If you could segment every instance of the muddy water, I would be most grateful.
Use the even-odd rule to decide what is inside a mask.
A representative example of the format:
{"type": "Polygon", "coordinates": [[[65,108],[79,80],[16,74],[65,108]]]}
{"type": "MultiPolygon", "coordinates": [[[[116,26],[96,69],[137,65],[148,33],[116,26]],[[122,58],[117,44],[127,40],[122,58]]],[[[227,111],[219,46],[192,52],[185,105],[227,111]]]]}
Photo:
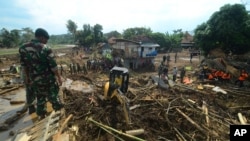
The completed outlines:
{"type": "MultiPolygon", "coordinates": [[[[17,113],[15,112],[23,108],[24,104],[16,104],[12,105],[10,104],[10,100],[13,99],[18,100],[25,101],[25,90],[24,88],[20,88],[20,89],[7,93],[9,94],[0,95],[0,123],[4,122],[5,120],[15,114],[17,113]]],[[[3,141],[8,141],[12,139],[14,137],[9,135],[11,131],[12,132],[15,132],[19,130],[29,126],[33,124],[34,122],[33,118],[34,119],[36,118],[36,114],[35,113],[31,115],[30,115],[26,112],[24,116],[20,119],[11,125],[8,130],[4,131],[0,131],[0,140],[3,141]]]]}

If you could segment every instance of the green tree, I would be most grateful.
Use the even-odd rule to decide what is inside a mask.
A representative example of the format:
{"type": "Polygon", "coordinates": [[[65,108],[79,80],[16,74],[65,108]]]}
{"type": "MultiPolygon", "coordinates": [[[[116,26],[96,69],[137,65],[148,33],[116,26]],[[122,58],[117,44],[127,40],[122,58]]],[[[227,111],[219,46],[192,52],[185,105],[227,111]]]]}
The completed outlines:
{"type": "Polygon", "coordinates": [[[121,38],[122,36],[120,32],[119,34],[119,32],[115,30],[116,31],[112,31],[104,34],[104,36],[108,39],[112,37],[121,38]]]}
{"type": "Polygon", "coordinates": [[[70,20],[68,20],[66,26],[68,30],[68,32],[72,34],[74,39],[75,39],[75,35],[78,27],[76,23],[74,21],[70,20]]]}
{"type": "Polygon", "coordinates": [[[1,31],[1,40],[3,47],[11,48],[12,47],[17,47],[19,45],[20,39],[20,31],[16,29],[9,31],[7,29],[3,28],[1,31]]]}
{"type": "Polygon", "coordinates": [[[209,51],[217,47],[216,44],[216,40],[215,42],[212,36],[211,31],[211,30],[210,26],[206,23],[202,23],[201,25],[198,25],[195,31],[194,41],[197,47],[202,49],[204,53],[205,57],[209,52],[209,51]]]}
{"type": "Polygon", "coordinates": [[[103,42],[104,38],[103,37],[103,31],[102,33],[103,27],[99,24],[95,24],[97,25],[94,25],[93,29],[94,35],[94,39],[96,44],[100,42],[103,42]]]}
{"type": "Polygon", "coordinates": [[[233,5],[227,4],[220,8],[220,11],[214,13],[207,22],[207,23],[200,25],[195,29],[195,42],[207,53],[212,49],[218,47],[222,48],[225,52],[231,51],[236,54],[240,54],[250,50],[250,40],[249,42],[250,34],[250,26],[249,22],[250,18],[247,11],[246,10],[244,5],[239,4],[235,4],[233,5]]]}
{"type": "Polygon", "coordinates": [[[129,28],[125,30],[124,29],[123,35],[122,33],[124,39],[126,39],[131,40],[137,36],[149,36],[152,32],[153,31],[149,28],[140,27],[136,27],[134,28],[129,28]]]}
{"type": "Polygon", "coordinates": [[[180,43],[184,34],[183,35],[182,29],[176,29],[178,30],[174,30],[173,33],[173,34],[166,33],[165,36],[166,34],[166,43],[169,50],[173,50],[171,49],[180,47],[180,43]]]}
{"type": "Polygon", "coordinates": [[[83,27],[83,29],[82,30],[78,30],[76,33],[76,39],[79,44],[80,45],[85,47],[89,47],[95,44],[94,36],[93,32],[93,28],[88,24],[84,24],[83,27]]]}
{"type": "Polygon", "coordinates": [[[169,44],[167,42],[166,37],[164,33],[156,32],[157,33],[153,33],[149,35],[150,38],[154,40],[154,41],[160,45],[160,49],[163,50],[168,50],[169,46],[169,44]]]}
{"type": "Polygon", "coordinates": [[[32,29],[28,27],[24,28],[22,28],[21,33],[21,43],[23,43],[29,41],[33,38],[34,38],[34,33],[32,29]]]}

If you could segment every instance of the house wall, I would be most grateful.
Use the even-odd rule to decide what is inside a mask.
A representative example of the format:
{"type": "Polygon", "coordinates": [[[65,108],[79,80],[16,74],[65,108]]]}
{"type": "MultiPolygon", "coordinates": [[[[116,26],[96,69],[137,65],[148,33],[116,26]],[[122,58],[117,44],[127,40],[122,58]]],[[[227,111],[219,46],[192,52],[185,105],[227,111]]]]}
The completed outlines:
{"type": "Polygon", "coordinates": [[[112,46],[114,47],[112,48],[121,49],[125,51],[125,58],[134,58],[139,57],[138,51],[138,47],[140,47],[136,44],[128,42],[118,42],[112,46]]]}
{"type": "Polygon", "coordinates": [[[154,47],[144,47],[143,46],[144,50],[141,55],[142,47],[140,47],[138,51],[138,54],[141,56],[139,57],[148,58],[151,56],[147,56],[145,55],[151,53],[156,50],[156,48],[154,47]]]}
{"type": "Polygon", "coordinates": [[[151,53],[157,50],[155,46],[146,46],[142,47],[138,44],[130,42],[116,42],[112,47],[117,49],[121,49],[124,50],[125,54],[124,59],[123,57],[124,63],[123,61],[124,67],[135,70],[142,69],[143,69],[143,66],[148,66],[150,62],[151,63],[154,64],[154,59],[156,55],[154,56],[146,56],[146,55],[151,53]]]}

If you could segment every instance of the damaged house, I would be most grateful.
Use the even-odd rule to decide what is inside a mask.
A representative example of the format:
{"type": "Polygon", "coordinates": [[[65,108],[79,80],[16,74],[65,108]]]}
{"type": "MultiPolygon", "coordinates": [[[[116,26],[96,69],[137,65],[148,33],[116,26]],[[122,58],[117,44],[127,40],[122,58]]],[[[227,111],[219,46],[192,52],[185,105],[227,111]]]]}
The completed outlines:
{"type": "MultiPolygon", "coordinates": [[[[157,55],[157,53],[156,48],[159,47],[159,44],[157,44],[151,41],[142,41],[140,42],[123,39],[119,39],[113,38],[113,45],[112,43],[113,52],[120,52],[120,55],[118,56],[121,56],[124,62],[123,62],[125,67],[135,70],[147,69],[148,70],[154,70],[154,60],[157,55]]],[[[119,53],[113,53],[114,56],[119,53]]]]}

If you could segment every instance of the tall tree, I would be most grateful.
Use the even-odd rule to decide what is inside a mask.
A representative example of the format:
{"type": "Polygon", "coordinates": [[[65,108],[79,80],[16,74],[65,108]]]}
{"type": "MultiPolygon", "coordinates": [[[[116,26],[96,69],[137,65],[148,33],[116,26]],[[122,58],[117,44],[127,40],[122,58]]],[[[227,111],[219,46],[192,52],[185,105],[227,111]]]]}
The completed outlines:
{"type": "Polygon", "coordinates": [[[124,30],[123,34],[122,34],[125,39],[129,39],[130,40],[137,36],[149,36],[152,32],[153,31],[149,28],[140,27],[136,27],[134,28],[129,28],[125,30],[124,30]]]}
{"type": "Polygon", "coordinates": [[[235,4],[233,5],[227,4],[220,8],[220,11],[214,13],[207,22],[207,23],[200,25],[195,29],[195,42],[207,53],[210,51],[208,50],[218,47],[222,48],[225,52],[231,51],[234,53],[238,54],[243,53],[249,50],[250,50],[250,40],[249,42],[250,34],[250,26],[249,22],[250,18],[247,11],[246,10],[244,5],[239,4],[235,4]]]}
{"type": "Polygon", "coordinates": [[[157,33],[153,33],[149,35],[150,38],[154,40],[154,41],[160,45],[160,49],[161,48],[164,50],[168,50],[169,46],[169,44],[167,42],[166,37],[164,33],[156,32],[157,33]]]}
{"type": "Polygon", "coordinates": [[[78,43],[82,46],[87,47],[89,47],[95,43],[94,38],[93,29],[89,24],[85,24],[84,23],[83,28],[82,30],[78,30],[76,33],[76,39],[78,43]]]}
{"type": "Polygon", "coordinates": [[[23,43],[29,41],[33,38],[34,38],[34,33],[32,29],[28,27],[24,28],[22,28],[21,33],[21,42],[23,43]]]}
{"type": "Polygon", "coordinates": [[[96,24],[96,26],[95,24],[93,28],[94,34],[94,39],[96,44],[103,41],[103,31],[102,33],[103,28],[100,24],[96,24]]]}
{"type": "Polygon", "coordinates": [[[3,47],[5,47],[9,48],[13,47],[17,47],[19,45],[20,39],[20,31],[16,29],[9,31],[7,29],[3,28],[1,31],[1,36],[2,42],[1,40],[3,47]]]}
{"type": "Polygon", "coordinates": [[[205,57],[209,52],[209,51],[219,46],[217,44],[211,33],[211,29],[209,25],[206,23],[202,23],[200,26],[199,24],[195,30],[195,33],[194,40],[196,47],[200,48],[203,50],[205,57]]]}
{"type": "Polygon", "coordinates": [[[68,32],[72,34],[74,39],[75,39],[75,35],[78,27],[76,23],[74,21],[70,20],[68,20],[66,25],[68,30],[68,32]]]}
{"type": "Polygon", "coordinates": [[[119,33],[119,32],[115,30],[116,31],[112,31],[108,33],[104,34],[105,37],[109,39],[109,38],[113,37],[120,38],[122,37],[121,33],[119,33]]]}

